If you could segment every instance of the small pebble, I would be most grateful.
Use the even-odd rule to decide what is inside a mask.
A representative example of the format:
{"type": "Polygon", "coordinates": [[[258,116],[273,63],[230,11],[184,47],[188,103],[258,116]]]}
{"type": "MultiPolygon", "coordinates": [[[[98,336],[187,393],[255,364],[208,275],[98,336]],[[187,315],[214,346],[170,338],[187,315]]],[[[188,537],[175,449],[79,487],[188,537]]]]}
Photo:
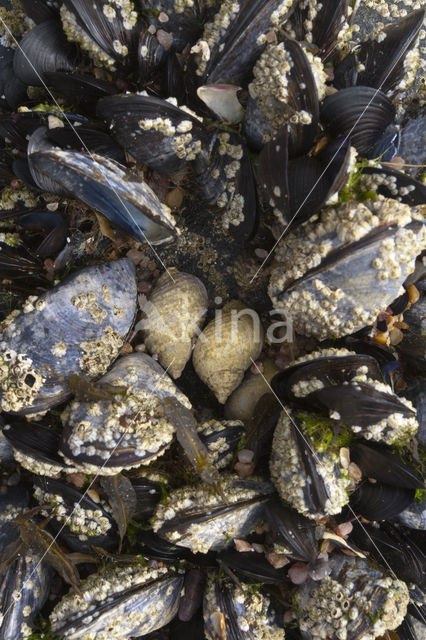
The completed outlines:
{"type": "Polygon", "coordinates": [[[353,528],[352,522],[348,521],[346,522],[341,523],[336,527],[335,532],[336,534],[342,537],[344,537],[348,535],[352,532],[353,528]]]}
{"type": "Polygon", "coordinates": [[[302,584],[309,578],[308,568],[306,564],[301,562],[296,562],[288,571],[288,576],[293,584],[302,584]]]}
{"type": "Polygon", "coordinates": [[[246,552],[253,551],[251,544],[245,540],[234,538],[234,542],[236,550],[239,552],[246,552]]]}
{"type": "Polygon", "coordinates": [[[268,553],[267,555],[266,553],[266,558],[271,565],[276,569],[280,569],[287,565],[290,561],[284,554],[268,553]]]}
{"type": "Polygon", "coordinates": [[[254,452],[248,449],[241,449],[238,454],[238,461],[244,464],[251,463],[253,460],[254,456],[254,452]]]}

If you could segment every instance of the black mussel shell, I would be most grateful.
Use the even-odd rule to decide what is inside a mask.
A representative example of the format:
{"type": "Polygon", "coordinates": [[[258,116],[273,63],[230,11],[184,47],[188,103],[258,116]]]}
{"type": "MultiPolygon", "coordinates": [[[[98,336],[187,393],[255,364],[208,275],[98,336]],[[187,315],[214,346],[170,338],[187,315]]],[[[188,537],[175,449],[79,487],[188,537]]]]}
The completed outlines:
{"type": "Polygon", "coordinates": [[[351,461],[356,463],[365,478],[372,478],[386,484],[402,488],[413,489],[423,489],[424,485],[423,481],[416,471],[401,461],[400,457],[384,447],[359,442],[350,445],[350,455],[351,461]]]}
{"type": "Polygon", "coordinates": [[[422,502],[415,502],[398,514],[395,518],[396,521],[411,529],[426,532],[426,501],[424,498],[422,502]]]}
{"type": "Polygon", "coordinates": [[[201,151],[202,147],[208,140],[208,136],[201,122],[196,118],[166,101],[152,96],[128,95],[106,97],[98,103],[97,113],[99,117],[103,118],[109,126],[112,134],[121,146],[138,161],[166,175],[172,175],[184,167],[187,162],[195,159],[201,151]]]}
{"type": "Polygon", "coordinates": [[[73,468],[66,465],[58,453],[59,448],[60,436],[55,430],[44,427],[36,423],[31,423],[18,420],[15,418],[4,427],[3,434],[12,447],[15,460],[25,468],[40,476],[56,476],[63,472],[74,472],[73,468]]]}
{"type": "Polygon", "coordinates": [[[30,18],[37,24],[44,22],[57,17],[58,13],[55,5],[49,0],[20,0],[20,4],[21,4],[24,10],[26,15],[30,18]]]}
{"type": "Polygon", "coordinates": [[[269,502],[266,507],[266,515],[274,536],[276,542],[284,544],[289,550],[289,554],[293,559],[300,560],[307,562],[313,562],[316,558],[319,552],[318,543],[315,536],[315,526],[312,521],[297,512],[293,509],[285,505],[281,501],[275,500],[269,502]]]}
{"type": "Polygon", "coordinates": [[[426,186],[421,182],[400,171],[379,165],[372,167],[365,167],[362,172],[361,183],[362,187],[370,191],[374,191],[387,197],[392,198],[410,205],[411,206],[422,205],[426,199],[426,186]]]}
{"type": "Polygon", "coordinates": [[[201,34],[202,30],[202,26],[209,12],[209,9],[217,3],[209,3],[204,1],[198,2],[178,4],[173,0],[149,0],[149,2],[138,1],[144,11],[148,6],[155,11],[150,12],[148,19],[151,25],[157,29],[169,35],[170,39],[169,46],[169,50],[181,52],[186,45],[194,43],[201,34]]]}
{"type": "Polygon", "coordinates": [[[334,72],[334,85],[339,88],[355,85],[360,86],[368,86],[378,89],[387,94],[399,88],[401,84],[406,88],[404,81],[410,70],[405,68],[405,58],[408,51],[414,46],[424,20],[425,10],[419,9],[393,23],[388,25],[381,30],[380,37],[375,36],[362,42],[355,52],[348,55],[336,68],[334,72]],[[357,70],[362,65],[362,71],[357,70]]]}
{"type": "Polygon", "coordinates": [[[108,158],[94,154],[88,155],[84,153],[73,151],[52,150],[32,154],[29,158],[35,168],[44,173],[75,197],[104,214],[109,220],[140,241],[156,244],[172,240],[174,234],[174,221],[165,207],[146,183],[135,178],[126,167],[108,158]]]}
{"type": "Polygon", "coordinates": [[[52,143],[64,149],[71,149],[81,151],[92,152],[100,156],[104,156],[123,164],[125,163],[125,155],[122,149],[100,125],[88,124],[84,123],[79,126],[72,125],[65,123],[64,127],[56,127],[48,130],[47,137],[52,143]]]}
{"type": "Polygon", "coordinates": [[[206,572],[196,566],[186,571],[184,581],[183,593],[179,605],[178,615],[177,618],[182,621],[188,621],[192,619],[201,606],[206,579],[206,572]]]}
{"type": "Polygon", "coordinates": [[[10,282],[7,288],[12,294],[21,293],[28,295],[40,294],[51,287],[51,282],[46,278],[46,274],[41,260],[22,245],[12,246],[4,242],[0,242],[0,276],[10,282]]]}
{"type": "MultiPolygon", "coordinates": [[[[426,378],[418,377],[413,380],[406,391],[404,393],[404,397],[412,401],[417,411],[417,418],[419,426],[416,436],[419,442],[423,448],[426,448],[426,378]]],[[[418,368],[424,370],[424,362],[425,358],[423,355],[423,365],[421,361],[422,352],[420,350],[418,360],[415,361],[418,368]]],[[[403,350],[404,357],[406,357],[406,352],[403,350]]],[[[411,365],[411,358],[408,359],[411,365]]],[[[424,343],[424,336],[423,338],[423,345],[424,343]]]]}
{"type": "Polygon", "coordinates": [[[51,572],[49,568],[39,555],[29,549],[19,554],[3,571],[3,576],[0,588],[0,609],[2,613],[2,618],[0,624],[0,639],[5,640],[28,637],[28,629],[31,630],[34,619],[43,606],[49,594],[51,578],[51,572]]]}
{"type": "Polygon", "coordinates": [[[116,88],[115,84],[105,80],[98,79],[93,76],[88,76],[75,73],[54,71],[46,72],[44,76],[47,85],[55,90],[55,94],[58,93],[66,98],[67,104],[72,104],[78,106],[86,114],[94,117],[96,113],[96,105],[99,100],[104,97],[116,93],[116,88]]]}
{"type": "Polygon", "coordinates": [[[29,138],[33,132],[43,124],[43,119],[40,113],[34,112],[23,112],[25,113],[7,114],[0,115],[0,136],[8,140],[17,150],[26,152],[29,138]]]}
{"type": "Polygon", "coordinates": [[[136,495],[136,510],[133,516],[134,519],[141,520],[146,520],[150,518],[162,496],[162,490],[160,484],[142,477],[140,478],[132,478],[131,482],[136,495]]]}
{"type": "Polygon", "coordinates": [[[75,46],[68,42],[63,32],[59,20],[53,19],[39,24],[24,35],[14,55],[13,69],[16,75],[24,84],[34,86],[42,86],[45,79],[44,73],[55,71],[72,71],[77,63],[77,54],[75,46]]]}
{"type": "Polygon", "coordinates": [[[15,74],[13,67],[14,49],[4,47],[0,44],[0,105],[7,109],[15,109],[23,104],[27,98],[27,87],[15,74]]]}
{"type": "Polygon", "coordinates": [[[55,287],[38,298],[27,301],[27,306],[16,317],[6,320],[1,347],[1,356],[3,376],[0,384],[3,410],[13,413],[33,414],[48,409],[70,397],[69,378],[74,374],[95,378],[102,374],[116,358],[133,322],[136,308],[136,292],[135,265],[126,258],[99,265],[87,267],[72,274],[55,287]]]}
{"type": "Polygon", "coordinates": [[[198,424],[197,429],[200,439],[209,451],[217,468],[226,468],[231,464],[237,451],[241,438],[245,431],[242,421],[234,420],[221,421],[211,420],[198,424]]]}
{"type": "Polygon", "coordinates": [[[65,246],[68,228],[68,219],[62,213],[46,212],[34,212],[20,216],[17,220],[17,226],[29,232],[33,236],[34,232],[43,234],[43,238],[41,242],[38,241],[34,250],[37,256],[44,258],[55,255],[65,246]]]}
{"type": "Polygon", "coordinates": [[[356,513],[371,521],[380,521],[393,518],[409,506],[414,500],[415,490],[403,488],[388,485],[380,482],[373,483],[366,481],[361,484],[351,496],[350,501],[351,510],[356,513]]]}
{"type": "Polygon", "coordinates": [[[85,492],[80,491],[75,487],[62,481],[46,478],[34,477],[34,496],[38,503],[46,509],[41,512],[42,516],[50,518],[47,529],[71,550],[76,552],[87,553],[91,551],[92,546],[101,547],[109,551],[116,550],[119,540],[117,526],[111,514],[105,509],[105,505],[101,502],[96,502],[85,492]]]}
{"type": "Polygon", "coordinates": [[[59,184],[48,176],[37,169],[32,159],[31,155],[38,152],[48,151],[52,150],[54,146],[52,142],[50,142],[47,136],[49,129],[45,126],[40,126],[31,135],[28,142],[27,152],[28,156],[28,164],[31,175],[38,188],[43,191],[64,197],[67,193],[59,184]]]}
{"type": "Polygon", "coordinates": [[[318,55],[328,60],[332,59],[332,54],[337,45],[337,37],[342,28],[345,24],[350,4],[349,0],[336,0],[333,2],[327,2],[313,7],[307,3],[297,3],[294,11],[290,18],[290,25],[295,34],[296,40],[300,41],[307,40],[308,35],[309,41],[318,47],[319,51],[318,55]],[[307,22],[311,22],[312,26],[308,32],[306,26],[307,22]],[[315,16],[311,15],[312,8],[314,8],[315,16]]]}
{"type": "Polygon", "coordinates": [[[193,553],[188,549],[182,546],[175,545],[160,537],[150,529],[138,531],[138,542],[141,546],[141,552],[145,554],[151,558],[165,562],[180,560],[186,560],[198,566],[207,567],[211,568],[216,566],[217,554],[213,551],[207,553],[202,555],[193,553]]]}
{"type": "Polygon", "coordinates": [[[274,394],[270,393],[266,393],[261,396],[255,406],[252,417],[247,427],[247,433],[246,448],[254,452],[254,461],[256,464],[262,459],[269,459],[272,443],[273,433],[282,409],[274,394]]]}
{"type": "Polygon", "coordinates": [[[158,41],[156,37],[147,30],[142,30],[140,36],[138,46],[139,78],[143,85],[144,84],[148,83],[165,63],[167,58],[167,52],[164,48],[158,41]]]}
{"type": "MultiPolygon", "coordinates": [[[[220,11],[228,25],[224,33],[217,29],[213,29],[213,44],[210,48],[210,55],[207,63],[198,64],[195,73],[200,76],[203,84],[224,84],[243,85],[249,78],[253,64],[265,46],[266,39],[261,37],[269,31],[275,12],[280,14],[277,18],[282,25],[285,21],[292,9],[292,2],[285,12],[280,10],[281,0],[250,0],[242,5],[234,4],[230,2],[222,2],[220,11]]],[[[206,28],[210,30],[212,25],[207,24],[206,28]]]]}
{"type": "Polygon", "coordinates": [[[7,545],[17,540],[19,536],[19,531],[18,526],[14,523],[14,519],[28,507],[29,499],[27,488],[21,484],[16,486],[8,487],[0,496],[0,555],[7,545]]]}
{"type": "Polygon", "coordinates": [[[390,569],[399,579],[409,583],[414,583],[424,590],[426,586],[426,558],[423,551],[410,539],[409,535],[390,523],[383,523],[380,528],[356,522],[351,535],[351,539],[364,550],[368,551],[373,558],[386,569],[390,569]]]}
{"type": "Polygon", "coordinates": [[[259,155],[256,173],[259,191],[265,203],[273,208],[275,215],[279,216],[283,224],[288,224],[292,218],[292,211],[290,201],[290,194],[288,180],[288,128],[283,126],[283,129],[270,141],[264,145],[259,155]]]}
{"type": "Polygon", "coordinates": [[[359,154],[368,158],[372,157],[373,148],[376,141],[394,119],[395,110],[389,98],[383,93],[370,87],[360,86],[342,89],[336,93],[325,98],[320,113],[320,119],[329,134],[336,136],[343,135],[349,137],[351,143],[357,150],[359,154]]]}
{"type": "Polygon", "coordinates": [[[119,637],[123,639],[144,636],[166,625],[177,613],[183,581],[183,576],[171,567],[162,566],[157,568],[141,564],[139,556],[132,562],[128,561],[105,567],[87,578],[81,583],[82,597],[72,590],[57,604],[50,617],[53,633],[58,637],[79,640],[89,637],[119,637]],[[80,597],[84,598],[84,607],[81,607],[80,597]]]}
{"type": "Polygon", "coordinates": [[[249,582],[271,584],[279,584],[285,582],[287,578],[286,573],[282,570],[274,568],[267,560],[263,554],[250,551],[246,552],[230,551],[223,551],[218,554],[218,560],[220,564],[230,569],[244,580],[249,582]]]}

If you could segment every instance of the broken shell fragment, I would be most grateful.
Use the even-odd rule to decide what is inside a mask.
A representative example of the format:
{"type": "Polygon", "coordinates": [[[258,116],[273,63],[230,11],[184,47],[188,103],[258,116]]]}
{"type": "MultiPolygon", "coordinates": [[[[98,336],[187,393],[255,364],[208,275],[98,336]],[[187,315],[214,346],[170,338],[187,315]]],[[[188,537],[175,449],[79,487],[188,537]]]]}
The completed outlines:
{"type": "Polygon", "coordinates": [[[194,348],[193,361],[194,367],[198,375],[211,389],[220,403],[224,404],[231,393],[241,382],[246,370],[259,355],[263,345],[263,329],[259,317],[254,310],[245,308],[243,304],[238,301],[234,301],[227,304],[206,327],[199,337],[194,348]]]}
{"type": "Polygon", "coordinates": [[[179,378],[186,364],[190,358],[193,344],[206,314],[208,301],[207,292],[202,282],[192,274],[180,272],[173,268],[163,274],[158,280],[149,300],[142,300],[141,308],[145,316],[140,325],[143,330],[145,344],[150,354],[157,354],[160,363],[173,378],[179,378]]]}

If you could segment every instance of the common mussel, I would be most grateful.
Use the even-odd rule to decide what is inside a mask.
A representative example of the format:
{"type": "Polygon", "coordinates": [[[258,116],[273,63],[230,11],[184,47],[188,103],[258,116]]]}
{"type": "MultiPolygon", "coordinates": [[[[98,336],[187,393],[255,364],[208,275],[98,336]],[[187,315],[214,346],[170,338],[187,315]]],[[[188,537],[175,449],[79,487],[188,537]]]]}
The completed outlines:
{"type": "Polygon", "coordinates": [[[2,0],[0,8],[0,640],[109,640],[129,638],[216,640],[402,640],[425,637],[425,535],[424,462],[426,401],[425,346],[426,241],[424,160],[418,147],[424,121],[421,81],[425,10],[414,0],[399,2],[288,0],[2,0]]]}

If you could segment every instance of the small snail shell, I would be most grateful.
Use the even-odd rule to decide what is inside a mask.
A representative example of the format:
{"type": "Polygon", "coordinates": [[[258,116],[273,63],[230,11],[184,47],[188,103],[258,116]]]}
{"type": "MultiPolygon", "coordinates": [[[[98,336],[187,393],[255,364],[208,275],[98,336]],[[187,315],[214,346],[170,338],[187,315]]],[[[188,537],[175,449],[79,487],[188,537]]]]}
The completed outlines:
{"type": "Polygon", "coordinates": [[[193,344],[204,319],[207,310],[208,298],[205,286],[197,277],[171,268],[159,278],[149,300],[142,305],[142,310],[145,314],[143,325],[145,345],[150,353],[158,355],[158,359],[161,364],[173,378],[178,378],[190,358],[193,344]]]}
{"type": "Polygon", "coordinates": [[[254,409],[260,397],[264,394],[270,392],[270,388],[268,384],[272,378],[279,370],[272,359],[268,359],[263,362],[263,369],[262,373],[249,373],[238,388],[234,391],[228,399],[225,406],[225,417],[228,419],[241,420],[245,422],[249,421],[253,414],[254,409]]]}
{"type": "Polygon", "coordinates": [[[263,330],[258,316],[254,310],[245,308],[239,301],[233,301],[226,305],[205,328],[196,343],[193,355],[193,362],[196,373],[209,387],[214,393],[220,403],[224,404],[231,393],[241,383],[245,371],[258,356],[262,348],[263,340],[263,330]]]}

